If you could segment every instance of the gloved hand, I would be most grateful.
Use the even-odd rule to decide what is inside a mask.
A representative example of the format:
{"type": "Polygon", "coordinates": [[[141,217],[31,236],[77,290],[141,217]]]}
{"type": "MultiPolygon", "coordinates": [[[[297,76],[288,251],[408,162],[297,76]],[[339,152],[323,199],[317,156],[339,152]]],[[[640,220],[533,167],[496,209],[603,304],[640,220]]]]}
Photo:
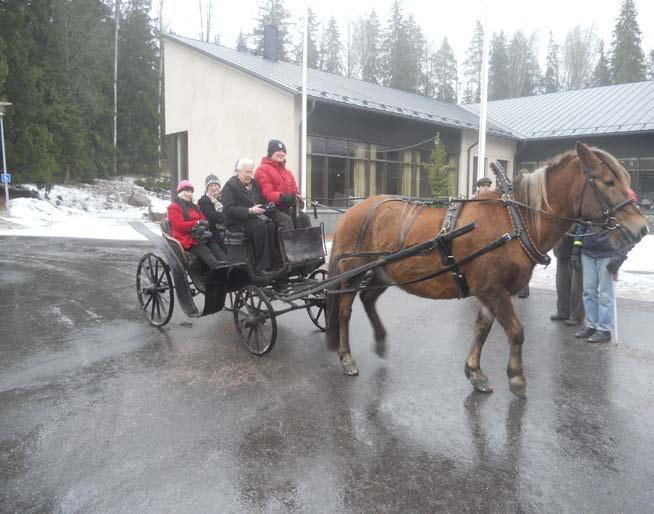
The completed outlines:
{"type": "Polygon", "coordinates": [[[294,193],[287,193],[289,194],[284,194],[280,195],[280,203],[284,204],[290,207],[291,206],[295,205],[296,199],[296,194],[294,193]]]}
{"type": "Polygon", "coordinates": [[[582,271],[581,257],[580,253],[576,252],[573,252],[571,256],[571,265],[574,270],[578,272],[582,271]]]}
{"type": "Polygon", "coordinates": [[[607,270],[612,274],[617,274],[618,271],[620,267],[624,262],[626,260],[623,258],[618,258],[620,257],[611,259],[607,265],[607,270]]]}
{"type": "Polygon", "coordinates": [[[209,221],[205,219],[203,220],[198,220],[196,224],[197,225],[208,227],[209,225],[209,221]]]}

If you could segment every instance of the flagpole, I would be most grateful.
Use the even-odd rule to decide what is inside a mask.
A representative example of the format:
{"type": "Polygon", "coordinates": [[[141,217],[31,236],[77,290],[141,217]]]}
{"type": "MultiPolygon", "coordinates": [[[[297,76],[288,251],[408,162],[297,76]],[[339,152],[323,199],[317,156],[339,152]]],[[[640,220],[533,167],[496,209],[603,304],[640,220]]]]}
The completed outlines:
{"type": "MultiPolygon", "coordinates": [[[[305,15],[303,35],[302,68],[302,111],[301,134],[301,171],[300,175],[301,193],[302,197],[307,198],[307,160],[306,156],[307,152],[307,60],[308,38],[308,9],[309,5],[307,0],[305,4],[305,15]]],[[[306,210],[306,201],[305,208],[306,210]]]]}
{"type": "MultiPolygon", "coordinates": [[[[481,97],[479,125],[479,147],[477,173],[478,178],[486,176],[485,158],[486,146],[487,99],[488,93],[488,67],[489,45],[489,39],[490,33],[488,21],[488,0],[484,0],[484,26],[483,49],[481,76],[481,97]]],[[[471,184],[471,188],[475,188],[475,184],[471,184]]]]}

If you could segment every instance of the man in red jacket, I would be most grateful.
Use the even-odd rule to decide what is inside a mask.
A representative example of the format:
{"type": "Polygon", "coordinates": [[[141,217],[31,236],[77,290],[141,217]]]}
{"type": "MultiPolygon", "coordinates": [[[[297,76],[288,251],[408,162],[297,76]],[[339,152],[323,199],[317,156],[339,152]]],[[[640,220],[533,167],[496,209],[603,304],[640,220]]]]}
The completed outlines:
{"type": "MultiPolygon", "coordinates": [[[[281,141],[272,139],[268,144],[267,157],[262,158],[261,165],[256,169],[255,178],[266,202],[274,204],[278,207],[268,214],[276,225],[284,229],[291,229],[296,228],[291,214],[291,209],[299,198],[299,191],[293,173],[285,167],[286,159],[286,147],[281,141]]],[[[297,209],[297,228],[311,227],[311,221],[307,214],[297,209]]]]}

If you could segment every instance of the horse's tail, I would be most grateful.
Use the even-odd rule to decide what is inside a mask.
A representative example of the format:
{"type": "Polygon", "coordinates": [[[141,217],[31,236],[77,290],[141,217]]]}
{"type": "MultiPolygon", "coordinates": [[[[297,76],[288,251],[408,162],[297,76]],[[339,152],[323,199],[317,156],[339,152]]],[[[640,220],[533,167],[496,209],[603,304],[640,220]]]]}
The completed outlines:
{"type": "MultiPolygon", "coordinates": [[[[336,294],[326,294],[325,321],[326,319],[326,340],[328,349],[332,351],[337,351],[339,344],[339,336],[340,332],[339,319],[339,309],[338,307],[340,295],[336,294]]],[[[328,268],[328,277],[332,277],[336,275],[338,271],[338,263],[339,257],[335,251],[336,245],[336,237],[332,242],[332,248],[328,268]]],[[[339,283],[336,287],[340,287],[339,283]]]]}

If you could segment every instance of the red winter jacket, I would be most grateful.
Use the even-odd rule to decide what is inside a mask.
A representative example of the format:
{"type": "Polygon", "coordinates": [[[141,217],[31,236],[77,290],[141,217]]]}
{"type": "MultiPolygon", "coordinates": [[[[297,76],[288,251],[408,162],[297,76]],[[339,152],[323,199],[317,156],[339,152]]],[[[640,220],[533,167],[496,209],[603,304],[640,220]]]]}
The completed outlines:
{"type": "Polygon", "coordinates": [[[261,163],[255,173],[255,179],[258,184],[266,202],[273,202],[279,206],[280,204],[280,196],[284,194],[293,193],[300,194],[294,177],[291,171],[285,168],[285,164],[276,162],[269,158],[263,157],[261,163]]]}
{"type": "Polygon", "coordinates": [[[172,236],[181,243],[185,250],[189,249],[193,246],[198,244],[191,234],[191,232],[197,221],[207,219],[204,215],[194,203],[188,209],[188,221],[184,220],[183,209],[177,202],[172,202],[168,207],[168,217],[171,227],[172,236]]]}

